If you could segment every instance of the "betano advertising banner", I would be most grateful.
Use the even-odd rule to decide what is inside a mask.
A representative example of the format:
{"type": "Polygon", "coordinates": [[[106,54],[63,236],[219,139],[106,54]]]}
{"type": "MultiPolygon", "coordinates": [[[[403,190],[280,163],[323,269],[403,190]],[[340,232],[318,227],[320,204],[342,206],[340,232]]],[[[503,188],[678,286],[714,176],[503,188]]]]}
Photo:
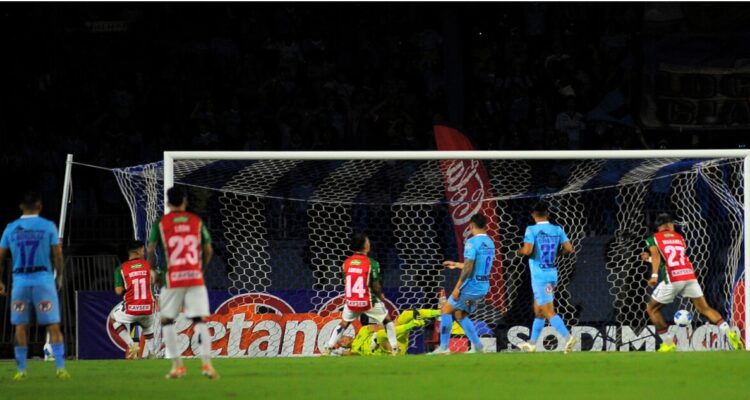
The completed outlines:
{"type": "MultiPolygon", "coordinates": [[[[310,303],[304,300],[306,291],[243,294],[231,297],[227,292],[209,291],[210,306],[217,307],[207,322],[212,338],[213,357],[250,357],[313,356],[318,354],[339,321],[343,298],[339,296],[326,303],[316,312],[295,312],[295,308],[309,309],[310,303]],[[284,298],[299,300],[289,304],[284,298]]],[[[77,345],[78,359],[123,359],[126,346],[114,331],[110,313],[119,304],[120,298],[109,292],[77,292],[78,315],[77,320],[79,331],[77,345]]],[[[653,326],[640,327],[613,326],[573,326],[571,331],[579,340],[576,351],[655,351],[656,343],[653,326]]],[[[680,350],[723,350],[728,348],[726,341],[715,325],[702,325],[689,330],[675,326],[670,327],[680,350]]],[[[513,326],[496,330],[498,351],[517,351],[517,345],[529,338],[529,326],[513,326]]],[[[198,337],[194,335],[191,321],[180,315],[176,322],[181,354],[185,357],[193,357],[198,351],[198,337]]],[[[565,343],[553,328],[545,327],[539,340],[545,344],[536,351],[561,351],[565,343]]],[[[149,357],[148,349],[156,348],[158,357],[164,357],[164,350],[157,332],[154,343],[147,343],[141,338],[142,357],[149,357]]],[[[422,343],[411,342],[410,354],[425,352],[422,343]]],[[[387,306],[393,318],[398,312],[394,305],[388,301],[387,306]]],[[[353,336],[360,325],[356,322],[346,334],[353,336]]],[[[386,291],[387,297],[396,298],[396,292],[386,291]]]]}

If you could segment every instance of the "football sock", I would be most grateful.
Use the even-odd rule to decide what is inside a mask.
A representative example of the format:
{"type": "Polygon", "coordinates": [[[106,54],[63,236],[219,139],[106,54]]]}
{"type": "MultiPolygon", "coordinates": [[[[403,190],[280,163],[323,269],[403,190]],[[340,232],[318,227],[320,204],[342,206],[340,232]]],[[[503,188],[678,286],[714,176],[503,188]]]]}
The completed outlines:
{"type": "Polygon", "coordinates": [[[390,321],[384,325],[386,332],[388,340],[392,348],[395,349],[399,346],[398,345],[396,334],[395,326],[393,322],[391,321],[390,321]]]}
{"type": "Polygon", "coordinates": [[[550,325],[559,332],[563,336],[566,341],[570,338],[570,333],[566,327],[562,319],[559,315],[555,314],[549,321],[550,321],[550,325]]]}
{"type": "Polygon", "coordinates": [[[134,343],[127,329],[123,329],[118,332],[119,337],[123,339],[128,347],[130,347],[134,343]]]}
{"type": "Polygon", "coordinates": [[[61,369],[65,367],[64,343],[60,342],[61,343],[51,343],[52,350],[55,358],[54,362],[55,362],[56,369],[61,369]]]}
{"type": "Polygon", "coordinates": [[[423,309],[419,309],[418,312],[420,317],[425,318],[436,318],[441,315],[441,311],[439,310],[423,309]]]}
{"type": "Polygon", "coordinates": [[[344,330],[339,324],[334,330],[331,337],[328,342],[326,347],[330,349],[331,348],[333,348],[336,343],[340,338],[344,330]]]}
{"type": "Polygon", "coordinates": [[[715,324],[718,325],[720,330],[722,333],[726,333],[729,329],[730,327],[728,323],[722,319],[715,324]]]}
{"type": "Polygon", "coordinates": [[[441,314],[440,340],[440,349],[444,350],[448,349],[451,333],[453,322],[453,318],[452,314],[441,314]]]}
{"type": "Polygon", "coordinates": [[[482,350],[483,346],[479,338],[474,324],[469,317],[465,317],[458,321],[460,325],[463,329],[465,334],[472,344],[472,348],[476,350],[482,350]]]}
{"type": "Polygon", "coordinates": [[[673,340],[672,336],[669,332],[667,328],[662,330],[657,330],[656,332],[659,336],[664,344],[669,344],[669,345],[673,344],[673,340]]]}
{"type": "Polygon", "coordinates": [[[156,352],[156,350],[152,348],[154,347],[153,334],[144,334],[144,343],[146,348],[143,353],[145,355],[151,354],[156,352]]]}
{"type": "Polygon", "coordinates": [[[537,317],[533,321],[530,340],[530,345],[536,345],[538,341],[539,336],[545,325],[545,319],[537,317]]]}
{"type": "Polygon", "coordinates": [[[211,339],[209,335],[208,326],[204,323],[199,323],[194,325],[195,331],[198,333],[200,341],[199,347],[201,355],[201,359],[204,365],[211,365],[211,339]]]}
{"type": "Polygon", "coordinates": [[[169,324],[162,327],[163,331],[163,338],[167,352],[169,353],[169,357],[172,359],[174,368],[182,366],[182,361],[179,354],[178,349],[177,341],[178,341],[177,335],[173,324],[169,324]]]}
{"type": "Polygon", "coordinates": [[[15,357],[17,364],[17,368],[19,372],[26,372],[26,366],[28,351],[28,346],[16,346],[14,349],[15,357]]]}

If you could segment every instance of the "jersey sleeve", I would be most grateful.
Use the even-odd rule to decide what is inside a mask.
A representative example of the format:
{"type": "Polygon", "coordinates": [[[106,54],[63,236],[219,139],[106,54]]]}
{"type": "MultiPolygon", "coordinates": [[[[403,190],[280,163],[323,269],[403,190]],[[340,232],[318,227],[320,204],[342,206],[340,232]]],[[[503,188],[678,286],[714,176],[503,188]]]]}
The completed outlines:
{"type": "Polygon", "coordinates": [[[570,240],[565,231],[562,227],[558,227],[560,234],[561,239],[560,244],[571,241],[570,240]]]}
{"type": "Polygon", "coordinates": [[[9,230],[7,227],[3,232],[2,237],[0,240],[0,248],[7,249],[9,249],[10,244],[9,243],[9,230]]]}
{"type": "Polygon", "coordinates": [[[471,239],[466,241],[464,248],[464,253],[463,255],[465,260],[475,260],[476,256],[477,250],[472,242],[472,240],[471,239]]]}
{"type": "Polygon", "coordinates": [[[160,220],[156,220],[152,225],[152,226],[149,237],[149,243],[158,244],[159,241],[160,243],[160,228],[159,226],[160,220]]]}
{"type": "Polygon", "coordinates": [[[645,243],[646,251],[650,250],[650,247],[657,246],[655,238],[653,235],[647,238],[645,243]]]}
{"type": "Polygon", "coordinates": [[[48,225],[47,233],[49,239],[50,245],[55,246],[60,244],[60,240],[57,227],[54,223],[50,221],[48,225]]]}
{"type": "Polygon", "coordinates": [[[114,275],[114,286],[117,287],[125,287],[124,282],[122,275],[122,267],[120,266],[115,270],[114,275]]]}
{"type": "Polygon", "coordinates": [[[201,222],[201,242],[203,245],[207,245],[212,243],[212,239],[209,232],[204,223],[201,222]]]}
{"type": "Polygon", "coordinates": [[[535,243],[535,237],[532,231],[531,227],[527,227],[525,231],[524,238],[524,243],[526,243],[534,245],[535,243]]]}
{"type": "Polygon", "coordinates": [[[370,276],[371,282],[381,281],[381,273],[379,263],[375,260],[370,258],[370,276]]]}

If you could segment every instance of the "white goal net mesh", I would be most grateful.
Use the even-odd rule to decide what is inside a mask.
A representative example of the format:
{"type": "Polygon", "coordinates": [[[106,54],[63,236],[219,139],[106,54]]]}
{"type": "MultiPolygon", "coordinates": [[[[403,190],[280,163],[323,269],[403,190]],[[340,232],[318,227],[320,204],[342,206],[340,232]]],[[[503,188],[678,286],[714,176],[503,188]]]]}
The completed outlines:
{"type": "MultiPolygon", "coordinates": [[[[689,246],[688,252],[708,300],[730,323],[741,326],[744,313],[743,278],[743,238],[742,159],[572,160],[461,160],[401,161],[375,160],[324,161],[286,160],[179,160],[174,163],[175,183],[189,188],[191,208],[203,217],[213,236],[217,257],[207,269],[208,288],[235,295],[265,293],[286,303],[283,307],[255,297],[252,312],[278,314],[289,312],[325,315],[335,308],[343,291],[340,269],[348,253],[349,236],[356,231],[367,232],[372,242],[371,256],[380,262],[386,295],[399,311],[424,307],[437,308],[441,289],[451,290],[459,272],[442,269],[442,260],[461,258],[460,215],[480,210],[488,215],[497,253],[489,295],[474,316],[481,332],[491,336],[499,326],[528,325],[533,317],[530,279],[525,259],[517,255],[533,204],[543,198],[551,204],[551,221],[564,227],[574,245],[574,255],[558,258],[559,282],[556,307],[568,325],[606,326],[622,325],[640,329],[648,325],[645,307],[650,266],[638,259],[657,213],[667,211],[675,216],[689,246]],[[459,166],[463,173],[456,179],[450,175],[459,166]],[[485,172],[471,175],[479,167],[485,172]]],[[[163,211],[162,163],[115,170],[120,187],[130,206],[137,235],[145,239],[152,223],[163,211]]],[[[292,354],[266,346],[244,350],[246,355],[292,354]]],[[[683,300],[664,311],[665,317],[678,308],[693,309],[683,300]]],[[[282,329],[268,329],[269,335],[287,335],[282,329]]]]}

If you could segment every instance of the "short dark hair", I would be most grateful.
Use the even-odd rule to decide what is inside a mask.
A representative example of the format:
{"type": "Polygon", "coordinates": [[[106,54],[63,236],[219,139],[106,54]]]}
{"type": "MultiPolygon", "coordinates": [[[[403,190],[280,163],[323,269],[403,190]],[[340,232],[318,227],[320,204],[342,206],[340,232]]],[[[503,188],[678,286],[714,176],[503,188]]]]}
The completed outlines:
{"type": "Polygon", "coordinates": [[[669,223],[673,223],[674,221],[671,215],[671,214],[664,212],[665,213],[660,213],[656,216],[655,223],[656,227],[658,227],[669,223]]]}
{"type": "Polygon", "coordinates": [[[549,204],[545,201],[538,201],[533,207],[533,212],[540,216],[547,216],[549,212],[549,204]]]}
{"type": "Polygon", "coordinates": [[[480,229],[485,229],[487,225],[487,217],[480,213],[476,213],[478,214],[474,214],[470,219],[470,222],[474,223],[477,228],[480,229]]]}
{"type": "Polygon", "coordinates": [[[175,186],[167,190],[167,196],[169,205],[176,207],[181,206],[187,197],[187,192],[181,187],[175,186]]]}
{"type": "Polygon", "coordinates": [[[368,237],[365,233],[356,233],[352,236],[350,244],[350,249],[353,251],[360,251],[364,249],[366,241],[367,241],[368,237]]]}
{"type": "Polygon", "coordinates": [[[126,249],[128,253],[137,251],[143,248],[144,247],[144,243],[136,240],[130,241],[132,242],[127,243],[126,249]]]}
{"type": "Polygon", "coordinates": [[[23,208],[30,209],[35,209],[41,205],[41,195],[37,192],[27,192],[22,195],[20,200],[20,204],[23,208]]]}

